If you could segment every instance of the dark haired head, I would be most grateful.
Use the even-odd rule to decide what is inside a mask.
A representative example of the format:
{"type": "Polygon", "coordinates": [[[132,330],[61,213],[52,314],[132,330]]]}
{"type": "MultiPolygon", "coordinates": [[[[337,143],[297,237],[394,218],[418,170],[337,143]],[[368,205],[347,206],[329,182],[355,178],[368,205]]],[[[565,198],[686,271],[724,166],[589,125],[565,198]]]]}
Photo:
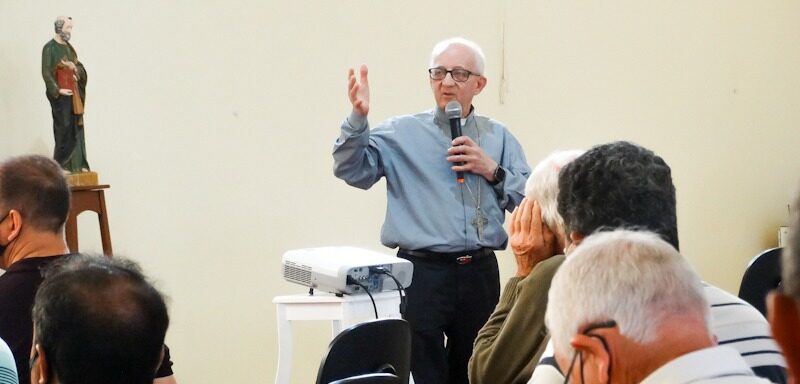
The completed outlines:
{"type": "Polygon", "coordinates": [[[0,215],[5,215],[9,210],[16,209],[29,225],[43,231],[57,233],[61,231],[66,221],[70,203],[70,191],[60,166],[54,161],[46,157],[37,155],[28,155],[8,159],[0,164],[0,215]]]}
{"type": "Polygon", "coordinates": [[[563,218],[568,232],[573,231],[587,236],[600,229],[607,228],[636,228],[649,230],[657,233],[677,249],[679,248],[677,225],[675,190],[671,177],[671,170],[662,158],[647,149],[632,143],[621,141],[596,146],[563,168],[559,176],[558,212],[563,218]]]}
{"type": "Polygon", "coordinates": [[[165,303],[160,293],[145,279],[137,265],[129,261],[79,255],[73,255],[45,270],[45,278],[37,293],[33,310],[35,337],[34,344],[41,347],[49,365],[49,372],[63,384],[98,384],[102,383],[135,384],[152,383],[161,355],[169,320],[165,303]]]}

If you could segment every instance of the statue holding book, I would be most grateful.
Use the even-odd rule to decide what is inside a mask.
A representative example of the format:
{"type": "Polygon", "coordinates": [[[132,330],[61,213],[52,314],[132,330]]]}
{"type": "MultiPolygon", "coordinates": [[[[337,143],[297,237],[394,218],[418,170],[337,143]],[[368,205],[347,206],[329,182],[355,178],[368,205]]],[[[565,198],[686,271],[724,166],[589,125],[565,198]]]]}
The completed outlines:
{"type": "Polygon", "coordinates": [[[90,171],[86,154],[84,135],[83,112],[87,74],[83,64],[79,61],[76,51],[69,42],[72,29],[72,18],[60,16],[55,21],[55,37],[45,44],[42,53],[42,74],[46,87],[46,94],[51,106],[55,144],[53,158],[69,173],[78,173],[90,171]]]}

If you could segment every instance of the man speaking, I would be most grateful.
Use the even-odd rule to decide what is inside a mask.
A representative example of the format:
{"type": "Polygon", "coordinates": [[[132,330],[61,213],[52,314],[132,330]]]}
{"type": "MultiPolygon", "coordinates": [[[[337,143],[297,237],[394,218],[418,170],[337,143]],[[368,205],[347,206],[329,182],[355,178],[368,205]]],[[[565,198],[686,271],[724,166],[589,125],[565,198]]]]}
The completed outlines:
{"type": "Polygon", "coordinates": [[[342,123],[340,136],[333,147],[334,174],[353,186],[367,190],[383,176],[387,180],[387,211],[381,233],[381,242],[389,248],[399,248],[397,255],[414,263],[413,284],[407,289],[408,301],[406,317],[413,330],[411,369],[416,383],[467,383],[467,366],[476,334],[491,313],[499,298],[499,274],[494,250],[506,248],[508,238],[502,226],[506,209],[511,212],[524,197],[524,186],[530,171],[521,147],[511,133],[499,122],[476,114],[471,100],[483,90],[487,82],[484,72],[484,56],[478,44],[462,38],[451,38],[438,43],[432,51],[428,72],[436,106],[431,110],[412,115],[396,116],[370,129],[367,120],[369,101],[368,68],[362,65],[357,75],[352,68],[349,72],[349,97],[353,108],[349,117],[342,123]],[[462,136],[453,135],[460,125],[462,136]]]}

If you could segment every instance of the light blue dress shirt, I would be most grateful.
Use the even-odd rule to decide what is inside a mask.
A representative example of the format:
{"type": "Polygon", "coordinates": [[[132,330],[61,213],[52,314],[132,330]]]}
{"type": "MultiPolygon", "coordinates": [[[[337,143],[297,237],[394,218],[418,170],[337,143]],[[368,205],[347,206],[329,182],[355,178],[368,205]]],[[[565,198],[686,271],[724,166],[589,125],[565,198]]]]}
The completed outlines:
{"type": "Polygon", "coordinates": [[[506,171],[505,181],[493,186],[480,175],[465,173],[465,184],[457,183],[455,174],[446,158],[452,140],[449,123],[443,111],[435,109],[413,115],[405,115],[388,119],[374,129],[370,129],[366,117],[354,113],[341,125],[341,134],[333,148],[334,174],[352,186],[367,190],[384,176],[387,184],[387,207],[385,220],[381,232],[381,242],[388,247],[439,252],[457,252],[485,247],[496,249],[505,249],[508,237],[503,227],[506,210],[510,212],[519,204],[524,196],[524,186],[530,171],[522,148],[513,135],[498,121],[475,115],[474,108],[467,117],[461,132],[471,138],[506,171]],[[483,233],[483,240],[479,240],[477,227],[472,223],[476,216],[479,194],[481,214],[488,219],[483,233]]]}

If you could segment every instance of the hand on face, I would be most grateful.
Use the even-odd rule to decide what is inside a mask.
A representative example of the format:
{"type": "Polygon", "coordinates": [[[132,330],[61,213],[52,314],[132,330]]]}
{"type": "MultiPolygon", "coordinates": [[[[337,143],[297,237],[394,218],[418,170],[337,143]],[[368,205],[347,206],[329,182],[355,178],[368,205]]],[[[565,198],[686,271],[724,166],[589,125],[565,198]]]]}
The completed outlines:
{"type": "Polygon", "coordinates": [[[454,171],[470,172],[481,176],[490,182],[494,182],[494,171],[498,164],[489,156],[468,136],[460,136],[452,141],[453,146],[448,149],[447,161],[454,163],[462,163],[462,165],[454,165],[450,168],[454,171]]]}
{"type": "Polygon", "coordinates": [[[555,235],[541,219],[541,209],[537,201],[525,198],[520,205],[512,213],[510,227],[510,245],[517,261],[517,277],[526,277],[538,263],[556,254],[554,250],[556,242],[555,235]]]}
{"type": "Polygon", "coordinates": [[[361,65],[359,71],[360,79],[357,81],[354,69],[350,69],[348,73],[348,93],[350,101],[353,107],[353,111],[363,116],[367,116],[369,109],[369,95],[368,70],[366,65],[361,65]]]}

